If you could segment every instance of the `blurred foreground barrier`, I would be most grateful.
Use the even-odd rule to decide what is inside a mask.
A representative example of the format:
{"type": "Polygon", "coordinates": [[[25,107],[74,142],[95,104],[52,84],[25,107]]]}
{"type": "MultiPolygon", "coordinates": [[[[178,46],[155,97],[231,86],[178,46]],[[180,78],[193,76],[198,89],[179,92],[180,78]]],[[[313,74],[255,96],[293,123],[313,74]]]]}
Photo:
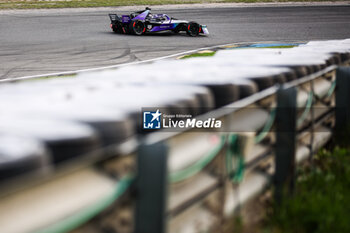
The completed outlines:
{"type": "Polygon", "coordinates": [[[166,221],[165,217],[167,192],[167,149],[164,143],[159,143],[151,145],[143,144],[139,148],[137,163],[143,166],[138,166],[137,173],[137,194],[135,220],[135,232],[149,232],[160,233],[166,231],[166,221]]]}
{"type": "MultiPolygon", "coordinates": [[[[0,86],[0,194],[0,225],[3,232],[151,232],[189,232],[218,231],[232,215],[244,211],[246,206],[259,194],[271,185],[276,185],[276,198],[285,189],[293,190],[294,173],[297,164],[308,159],[332,138],[333,129],[342,130],[349,123],[349,84],[350,40],[313,42],[291,49],[271,49],[227,50],[220,51],[212,58],[201,58],[184,61],[167,60],[145,65],[124,67],[114,71],[82,74],[75,78],[46,80],[5,84],[0,86]],[[203,128],[189,127],[167,128],[169,122],[160,120],[158,129],[157,118],[164,119],[171,115],[189,117],[191,122],[201,121],[210,124],[220,121],[220,127],[203,128]],[[143,129],[150,125],[155,128],[143,129]]],[[[181,124],[175,119],[171,124],[181,124]]]]}
{"type": "Polygon", "coordinates": [[[286,88],[282,87],[277,93],[276,134],[275,157],[275,172],[274,176],[275,192],[275,196],[277,200],[281,199],[283,189],[285,184],[287,184],[289,191],[293,190],[294,183],[295,169],[296,145],[297,137],[296,139],[297,134],[296,129],[297,131],[297,92],[295,87],[286,88]]]}
{"type": "Polygon", "coordinates": [[[349,126],[350,120],[350,81],[349,76],[350,78],[350,68],[348,67],[341,67],[337,69],[337,76],[336,83],[337,81],[336,102],[336,130],[339,137],[346,136],[341,134],[345,133],[349,126]]]}

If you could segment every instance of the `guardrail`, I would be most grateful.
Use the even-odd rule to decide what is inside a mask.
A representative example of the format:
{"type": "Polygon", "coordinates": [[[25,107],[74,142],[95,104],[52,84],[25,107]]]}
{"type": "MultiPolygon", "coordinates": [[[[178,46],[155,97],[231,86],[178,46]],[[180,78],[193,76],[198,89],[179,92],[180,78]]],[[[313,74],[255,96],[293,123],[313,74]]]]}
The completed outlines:
{"type": "Polygon", "coordinates": [[[349,66],[349,42],[345,41],[315,42],[290,50],[237,50],[218,52],[213,61],[208,58],[177,61],[158,62],[148,65],[121,68],[115,72],[85,74],[75,79],[2,85],[0,92],[2,99],[10,99],[11,103],[1,101],[0,106],[8,111],[1,118],[0,130],[3,143],[0,152],[10,158],[1,165],[0,224],[5,232],[97,232],[102,231],[133,232],[195,232],[219,229],[226,220],[252,198],[274,183],[276,189],[276,199],[285,187],[293,187],[295,165],[308,158],[332,138],[334,126],[340,132],[349,121],[349,84],[350,70],[339,66],[349,66]],[[222,128],[205,132],[194,129],[163,130],[146,133],[140,129],[140,107],[153,105],[171,113],[174,109],[201,119],[216,118],[223,122],[222,128]],[[325,45],[328,51],[320,51],[325,45]],[[135,77],[135,71],[143,77],[135,77]],[[124,79],[115,80],[116,75],[124,79]]]}

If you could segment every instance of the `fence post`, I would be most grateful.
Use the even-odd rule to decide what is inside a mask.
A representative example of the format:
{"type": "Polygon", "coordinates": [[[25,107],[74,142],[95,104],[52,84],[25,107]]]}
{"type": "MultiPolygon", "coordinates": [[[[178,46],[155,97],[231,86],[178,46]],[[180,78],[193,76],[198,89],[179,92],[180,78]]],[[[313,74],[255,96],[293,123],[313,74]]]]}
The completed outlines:
{"type": "Polygon", "coordinates": [[[339,138],[344,135],[349,128],[350,118],[350,67],[339,67],[336,72],[336,92],[335,94],[336,100],[335,116],[336,120],[335,124],[336,136],[339,138]]]}
{"type": "Polygon", "coordinates": [[[281,201],[284,190],[287,191],[292,192],[294,188],[295,170],[296,139],[296,128],[297,108],[296,110],[297,102],[297,91],[295,87],[290,88],[286,89],[282,86],[277,93],[276,127],[276,135],[275,158],[275,172],[274,177],[275,191],[274,195],[277,202],[281,201]]]}
{"type": "Polygon", "coordinates": [[[135,222],[135,226],[134,233],[162,233],[166,232],[166,219],[165,219],[167,192],[167,160],[168,148],[164,142],[160,142],[152,145],[141,145],[139,148],[137,160],[137,174],[136,189],[137,195],[136,199],[135,222]]]}

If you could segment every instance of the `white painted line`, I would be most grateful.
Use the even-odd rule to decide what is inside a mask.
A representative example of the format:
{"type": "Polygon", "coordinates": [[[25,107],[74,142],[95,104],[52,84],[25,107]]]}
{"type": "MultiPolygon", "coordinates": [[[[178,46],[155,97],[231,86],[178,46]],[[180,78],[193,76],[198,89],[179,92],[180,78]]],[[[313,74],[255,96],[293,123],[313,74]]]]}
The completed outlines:
{"type": "MultiPolygon", "coordinates": [[[[150,62],[166,59],[180,56],[197,52],[203,50],[207,50],[228,46],[241,45],[246,44],[267,43],[277,43],[275,42],[269,41],[265,41],[263,42],[240,42],[232,43],[228,44],[218,45],[191,50],[174,54],[156,58],[140,61],[120,64],[108,66],[93,68],[77,70],[73,71],[69,71],[53,73],[38,75],[25,76],[16,78],[13,78],[1,79],[0,82],[1,83],[17,81],[34,79],[38,78],[51,77],[57,76],[72,75],[79,73],[86,72],[96,71],[121,67],[125,66],[132,65],[140,64],[150,62]]],[[[301,43],[299,42],[284,42],[287,43],[301,43]]]]}

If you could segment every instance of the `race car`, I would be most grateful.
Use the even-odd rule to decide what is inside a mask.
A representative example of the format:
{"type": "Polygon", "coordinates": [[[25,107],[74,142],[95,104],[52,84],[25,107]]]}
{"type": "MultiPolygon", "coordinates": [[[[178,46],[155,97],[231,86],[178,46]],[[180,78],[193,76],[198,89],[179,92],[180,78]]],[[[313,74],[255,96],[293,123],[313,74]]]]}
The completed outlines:
{"type": "Polygon", "coordinates": [[[123,15],[122,14],[120,18],[117,14],[108,14],[111,21],[110,28],[116,33],[142,35],[146,33],[153,33],[165,31],[173,31],[174,33],[178,33],[184,31],[190,36],[196,37],[201,34],[208,35],[209,33],[206,25],[201,25],[196,22],[183,20],[179,20],[171,17],[165,14],[152,14],[150,8],[146,7],[146,9],[142,11],[138,11],[130,14],[131,15],[123,15]]]}

